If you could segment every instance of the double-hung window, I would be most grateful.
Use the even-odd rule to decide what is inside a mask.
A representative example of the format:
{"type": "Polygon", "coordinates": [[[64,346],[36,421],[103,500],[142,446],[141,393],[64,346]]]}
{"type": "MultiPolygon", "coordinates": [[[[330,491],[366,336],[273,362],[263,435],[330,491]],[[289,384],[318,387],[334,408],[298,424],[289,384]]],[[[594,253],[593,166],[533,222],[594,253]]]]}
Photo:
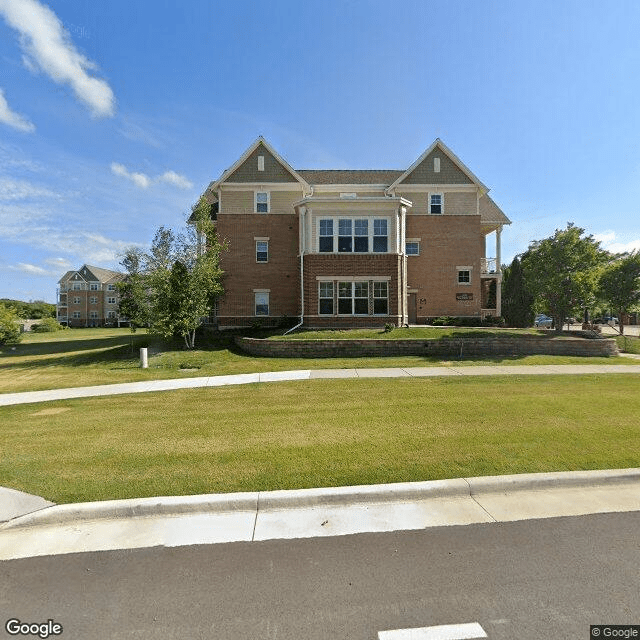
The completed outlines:
{"type": "Polygon", "coordinates": [[[334,311],[334,286],[333,282],[319,282],[319,315],[333,315],[334,311]]]}
{"type": "Polygon", "coordinates": [[[353,248],[352,225],[352,219],[339,219],[338,224],[338,252],[352,252],[353,248]]]}
{"type": "Polygon", "coordinates": [[[73,304],[80,304],[81,302],[81,298],[79,297],[74,297],[73,300],[73,304]]]}
{"type": "Polygon", "coordinates": [[[368,219],[354,219],[354,252],[360,252],[364,253],[368,252],[368,219]]]}
{"type": "Polygon", "coordinates": [[[255,314],[256,316],[260,315],[267,316],[269,315],[269,292],[255,292],[255,314]]]}
{"type": "Polygon", "coordinates": [[[256,241],[256,262],[261,263],[268,263],[268,241],[256,241]]]}
{"type": "Polygon", "coordinates": [[[368,315],[368,298],[369,284],[366,280],[361,282],[338,282],[338,313],[342,315],[368,315]]]}
{"type": "Polygon", "coordinates": [[[471,282],[471,271],[469,270],[458,270],[458,284],[470,284],[471,282]]]}
{"type": "Polygon", "coordinates": [[[94,296],[91,296],[89,300],[90,304],[97,304],[98,302],[98,298],[94,296]]]}
{"type": "Polygon", "coordinates": [[[373,285],[373,300],[374,308],[373,310],[374,314],[387,315],[388,313],[388,283],[384,281],[379,282],[374,280],[373,285]]]}
{"type": "Polygon", "coordinates": [[[333,230],[333,219],[321,219],[319,222],[320,226],[319,233],[319,251],[332,253],[334,249],[333,230]]]}
{"type": "Polygon", "coordinates": [[[89,289],[92,291],[97,291],[98,289],[98,283],[92,283],[89,285],[89,289]]]}
{"type": "Polygon", "coordinates": [[[260,213],[269,213],[269,192],[255,192],[255,212],[260,213]]]}
{"type": "Polygon", "coordinates": [[[429,204],[429,212],[432,214],[443,214],[443,198],[442,194],[431,194],[429,204]]]}
{"type": "Polygon", "coordinates": [[[373,252],[380,252],[384,253],[387,252],[388,242],[388,227],[386,219],[374,219],[373,252]]]}
{"type": "Polygon", "coordinates": [[[108,297],[107,299],[107,303],[110,304],[116,304],[116,298],[114,297],[108,297]]]}

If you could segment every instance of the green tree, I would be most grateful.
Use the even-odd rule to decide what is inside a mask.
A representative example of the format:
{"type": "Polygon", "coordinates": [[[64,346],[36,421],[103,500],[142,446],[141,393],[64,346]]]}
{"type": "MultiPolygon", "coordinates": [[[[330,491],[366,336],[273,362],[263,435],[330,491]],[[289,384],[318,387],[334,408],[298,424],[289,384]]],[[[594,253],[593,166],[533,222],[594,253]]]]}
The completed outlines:
{"type": "Polygon", "coordinates": [[[619,320],[620,334],[624,334],[624,316],[640,303],[640,250],[614,260],[605,268],[600,277],[598,289],[599,296],[616,312],[619,320]]]}
{"type": "Polygon", "coordinates": [[[556,231],[554,235],[543,240],[532,242],[521,260],[526,286],[534,297],[537,308],[548,313],[553,317],[556,330],[561,331],[566,318],[577,313],[580,309],[592,307],[601,269],[609,255],[601,249],[599,243],[591,235],[583,237],[584,230],[569,223],[566,229],[556,231]]]}
{"type": "Polygon", "coordinates": [[[210,205],[203,196],[193,208],[186,233],[176,234],[170,229],[161,226],[155,234],[149,254],[131,248],[125,255],[121,263],[128,272],[121,289],[126,296],[121,311],[128,317],[148,320],[151,331],[166,337],[182,337],[187,348],[194,349],[196,329],[200,326],[203,317],[208,316],[217,296],[223,292],[222,281],[223,273],[219,266],[220,254],[227,247],[219,242],[210,214],[210,205]]]}
{"type": "Polygon", "coordinates": [[[21,334],[18,316],[14,308],[7,306],[4,304],[0,303],[0,345],[11,344],[15,344],[19,342],[21,338],[21,334]]]}
{"type": "Polygon", "coordinates": [[[150,323],[150,304],[146,288],[145,275],[143,271],[145,257],[141,249],[133,246],[126,251],[120,264],[124,267],[126,274],[125,279],[116,285],[119,292],[119,315],[128,319],[132,334],[140,327],[148,327],[150,323]]]}
{"type": "Polygon", "coordinates": [[[505,319],[507,326],[516,327],[528,327],[532,325],[534,320],[534,312],[533,308],[534,298],[527,288],[521,264],[517,255],[510,265],[503,268],[502,291],[502,315],[505,319]]]}

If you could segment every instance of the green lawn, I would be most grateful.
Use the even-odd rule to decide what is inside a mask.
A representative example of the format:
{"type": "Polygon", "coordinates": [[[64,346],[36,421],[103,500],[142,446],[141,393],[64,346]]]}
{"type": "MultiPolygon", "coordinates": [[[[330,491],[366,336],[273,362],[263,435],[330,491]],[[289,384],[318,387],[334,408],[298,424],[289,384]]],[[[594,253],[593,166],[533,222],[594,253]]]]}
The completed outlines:
{"type": "MultiPolygon", "coordinates": [[[[133,334],[126,328],[118,329],[72,329],[55,333],[26,334],[22,343],[14,346],[5,346],[0,351],[0,393],[4,393],[146,380],[300,369],[435,366],[471,366],[475,364],[574,364],[623,363],[640,365],[640,361],[618,358],[590,358],[546,356],[507,357],[503,358],[448,360],[418,356],[394,357],[305,359],[301,358],[260,358],[247,355],[234,346],[231,334],[224,333],[214,338],[203,348],[190,352],[158,343],[144,332],[133,334]],[[139,369],[139,346],[149,346],[149,370],[139,369]]],[[[450,329],[424,328],[405,335],[402,330],[395,330],[386,336],[397,337],[433,332],[437,336],[443,336],[450,329]]],[[[469,333],[470,329],[455,330],[469,333]]]]}
{"type": "Polygon", "coordinates": [[[322,380],[201,389],[62,401],[0,408],[0,484],[40,495],[56,502],[65,502],[149,496],[280,489],[412,481],[482,475],[640,466],[640,378],[635,375],[612,375],[527,377],[322,380]]]}

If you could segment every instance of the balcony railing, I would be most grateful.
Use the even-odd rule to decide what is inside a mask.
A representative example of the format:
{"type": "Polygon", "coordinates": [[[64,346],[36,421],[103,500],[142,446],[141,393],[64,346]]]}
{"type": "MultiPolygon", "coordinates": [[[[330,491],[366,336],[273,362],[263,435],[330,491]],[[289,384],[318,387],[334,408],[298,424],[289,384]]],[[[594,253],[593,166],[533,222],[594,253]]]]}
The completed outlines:
{"type": "Polygon", "coordinates": [[[481,271],[483,275],[487,274],[495,274],[500,273],[496,269],[496,258],[481,258],[481,271]]]}

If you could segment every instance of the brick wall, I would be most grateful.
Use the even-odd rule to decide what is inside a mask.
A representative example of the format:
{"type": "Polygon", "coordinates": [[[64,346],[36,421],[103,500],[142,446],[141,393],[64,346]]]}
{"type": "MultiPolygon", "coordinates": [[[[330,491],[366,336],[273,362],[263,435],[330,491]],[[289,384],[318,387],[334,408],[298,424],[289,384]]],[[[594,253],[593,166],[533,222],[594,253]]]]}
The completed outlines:
{"type": "Polygon", "coordinates": [[[483,240],[480,224],[480,217],[476,215],[408,215],[406,225],[406,238],[420,238],[420,255],[407,257],[407,272],[408,288],[417,290],[417,323],[424,323],[427,317],[450,316],[480,316],[481,298],[480,258],[485,254],[479,249],[483,240]],[[471,266],[471,285],[461,285],[457,283],[457,266],[471,266]],[[456,300],[456,294],[472,294],[473,300],[456,300]]]}
{"type": "Polygon", "coordinates": [[[615,356],[618,352],[615,339],[562,338],[556,340],[544,337],[529,336],[518,338],[496,335],[496,337],[462,338],[445,338],[437,340],[292,340],[285,341],[267,340],[242,337],[236,337],[236,344],[251,355],[269,357],[307,357],[311,358],[334,357],[362,357],[416,355],[423,356],[483,356],[500,355],[504,356],[541,354],[548,355],[589,356],[615,356]]]}
{"type": "Polygon", "coordinates": [[[270,315],[278,318],[283,315],[294,317],[299,314],[299,302],[298,218],[293,214],[238,214],[230,216],[219,216],[217,223],[219,238],[229,241],[229,251],[221,253],[221,267],[225,273],[224,280],[225,295],[219,301],[218,313],[220,324],[225,325],[236,324],[230,320],[240,318],[239,325],[249,325],[254,314],[254,289],[269,289],[270,315]],[[256,237],[269,238],[269,257],[267,263],[256,263],[256,237]]]}

